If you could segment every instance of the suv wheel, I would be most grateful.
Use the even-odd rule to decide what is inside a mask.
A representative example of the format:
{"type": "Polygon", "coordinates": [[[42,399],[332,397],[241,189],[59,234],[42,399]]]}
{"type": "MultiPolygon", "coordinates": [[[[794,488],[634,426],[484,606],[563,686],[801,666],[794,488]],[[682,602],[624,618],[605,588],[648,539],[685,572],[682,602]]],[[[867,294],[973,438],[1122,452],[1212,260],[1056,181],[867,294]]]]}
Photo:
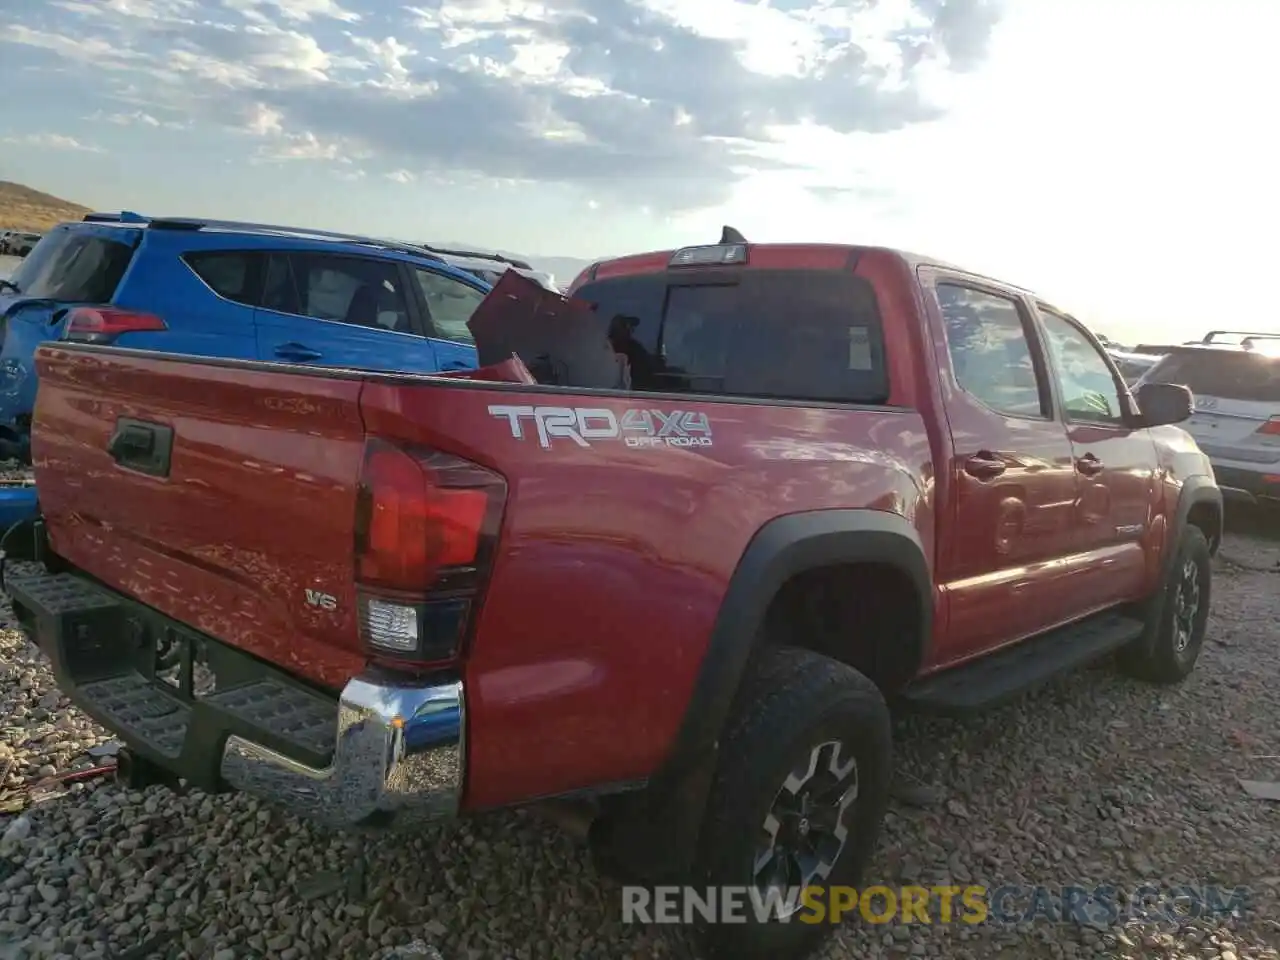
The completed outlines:
{"type": "Polygon", "coordinates": [[[1169,684],[1181,681],[1192,672],[1203,645],[1210,606],[1212,566],[1209,544],[1202,530],[1188,523],[1183,530],[1174,560],[1162,589],[1162,596],[1144,634],[1134,646],[1122,652],[1119,659],[1121,667],[1132,676],[1154,683],[1169,684]]]}
{"type": "Polygon", "coordinates": [[[856,886],[873,850],[888,799],[892,748],[889,712],[876,684],[850,667],[806,650],[782,647],[765,651],[740,695],[723,742],[701,837],[696,874],[698,886],[729,887],[747,891],[740,899],[744,923],[702,923],[697,932],[712,954],[737,958],[784,958],[804,956],[834,929],[828,914],[832,886],[856,886]],[[813,908],[791,895],[812,885],[823,889],[816,899],[825,913],[817,924],[813,908]],[[756,905],[773,903],[772,916],[757,918],[756,905]]]}

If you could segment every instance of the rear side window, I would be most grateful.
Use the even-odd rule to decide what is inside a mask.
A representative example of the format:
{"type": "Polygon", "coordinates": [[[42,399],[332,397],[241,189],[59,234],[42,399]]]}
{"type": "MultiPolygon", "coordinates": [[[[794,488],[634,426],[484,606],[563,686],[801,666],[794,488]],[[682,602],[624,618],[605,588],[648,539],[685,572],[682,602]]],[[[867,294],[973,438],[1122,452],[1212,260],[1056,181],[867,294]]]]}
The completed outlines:
{"type": "Polygon", "coordinates": [[[134,231],[118,239],[96,232],[79,230],[54,230],[39,242],[10,279],[24,295],[69,302],[108,303],[114,295],[134,253],[134,231]]]}
{"type": "Polygon", "coordinates": [[[964,391],[995,412],[1020,417],[1047,418],[1022,307],[1011,298],[954,283],[938,283],[936,293],[945,328],[949,352],[956,381],[964,391]]]}
{"type": "Polygon", "coordinates": [[[759,398],[883,404],[889,393],[881,326],[874,292],[867,281],[845,271],[787,270],[744,270],[722,280],[654,274],[603,280],[584,285],[575,296],[592,303],[615,349],[629,359],[634,390],[704,393],[759,398]]]}
{"type": "Polygon", "coordinates": [[[188,254],[184,259],[190,269],[219,296],[246,305],[257,305],[261,255],[242,252],[207,252],[188,254]]]}
{"type": "Polygon", "coordinates": [[[1280,403],[1280,357],[1242,351],[1204,349],[1175,352],[1163,358],[1142,378],[1147,381],[1185,385],[1196,395],[1232,400],[1280,403]]]}
{"type": "Polygon", "coordinates": [[[308,254],[271,255],[265,279],[263,306],[279,312],[367,327],[403,332],[412,332],[405,294],[402,288],[400,273],[394,262],[352,257],[308,254]]]}

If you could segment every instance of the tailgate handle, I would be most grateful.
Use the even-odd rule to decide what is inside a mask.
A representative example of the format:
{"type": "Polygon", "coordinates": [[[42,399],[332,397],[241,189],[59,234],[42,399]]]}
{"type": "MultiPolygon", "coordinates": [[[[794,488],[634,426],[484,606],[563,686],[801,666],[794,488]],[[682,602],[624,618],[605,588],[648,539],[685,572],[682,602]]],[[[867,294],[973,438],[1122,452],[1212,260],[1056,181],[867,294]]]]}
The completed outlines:
{"type": "Polygon", "coordinates": [[[123,467],[153,476],[164,477],[169,476],[173,434],[172,428],[164,425],[123,417],[117,420],[115,429],[107,445],[107,451],[114,461],[123,467]]]}

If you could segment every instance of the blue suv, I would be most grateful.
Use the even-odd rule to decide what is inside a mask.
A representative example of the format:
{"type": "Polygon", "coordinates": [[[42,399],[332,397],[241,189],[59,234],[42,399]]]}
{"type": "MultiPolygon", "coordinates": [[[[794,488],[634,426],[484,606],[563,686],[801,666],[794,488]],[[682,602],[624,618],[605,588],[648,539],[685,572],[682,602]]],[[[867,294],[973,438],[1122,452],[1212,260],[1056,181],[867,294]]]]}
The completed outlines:
{"type": "Polygon", "coordinates": [[[58,339],[105,343],[182,354],[426,373],[475,368],[478,359],[466,322],[491,288],[487,282],[420,247],[359,236],[238,222],[146,217],[127,213],[93,214],[50,230],[9,279],[0,281],[0,456],[27,459],[30,421],[36,393],[33,353],[40,342],[58,339]]]}

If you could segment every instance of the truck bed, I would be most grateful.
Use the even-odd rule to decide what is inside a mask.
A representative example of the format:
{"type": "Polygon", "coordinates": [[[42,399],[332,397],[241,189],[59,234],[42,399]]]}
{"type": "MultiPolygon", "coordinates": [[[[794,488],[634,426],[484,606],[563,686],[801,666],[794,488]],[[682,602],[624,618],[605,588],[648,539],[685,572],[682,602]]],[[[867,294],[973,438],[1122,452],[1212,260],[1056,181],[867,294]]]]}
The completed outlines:
{"type": "Polygon", "coordinates": [[[606,783],[643,781],[671,744],[734,568],[757,529],[781,514],[853,506],[905,515],[932,556],[929,440],[920,414],[905,409],[700,398],[437,377],[387,375],[239,361],[212,361],[86,345],[41,347],[33,453],[50,548],[72,571],[318,687],[335,691],[369,663],[358,632],[353,567],[357,481],[366,439],[378,438],[462,457],[506,479],[506,502],[488,586],[459,664],[467,692],[467,806],[484,807],[606,783]],[[153,473],[117,462],[107,450],[133,419],[172,429],[166,470],[153,473]]]}

